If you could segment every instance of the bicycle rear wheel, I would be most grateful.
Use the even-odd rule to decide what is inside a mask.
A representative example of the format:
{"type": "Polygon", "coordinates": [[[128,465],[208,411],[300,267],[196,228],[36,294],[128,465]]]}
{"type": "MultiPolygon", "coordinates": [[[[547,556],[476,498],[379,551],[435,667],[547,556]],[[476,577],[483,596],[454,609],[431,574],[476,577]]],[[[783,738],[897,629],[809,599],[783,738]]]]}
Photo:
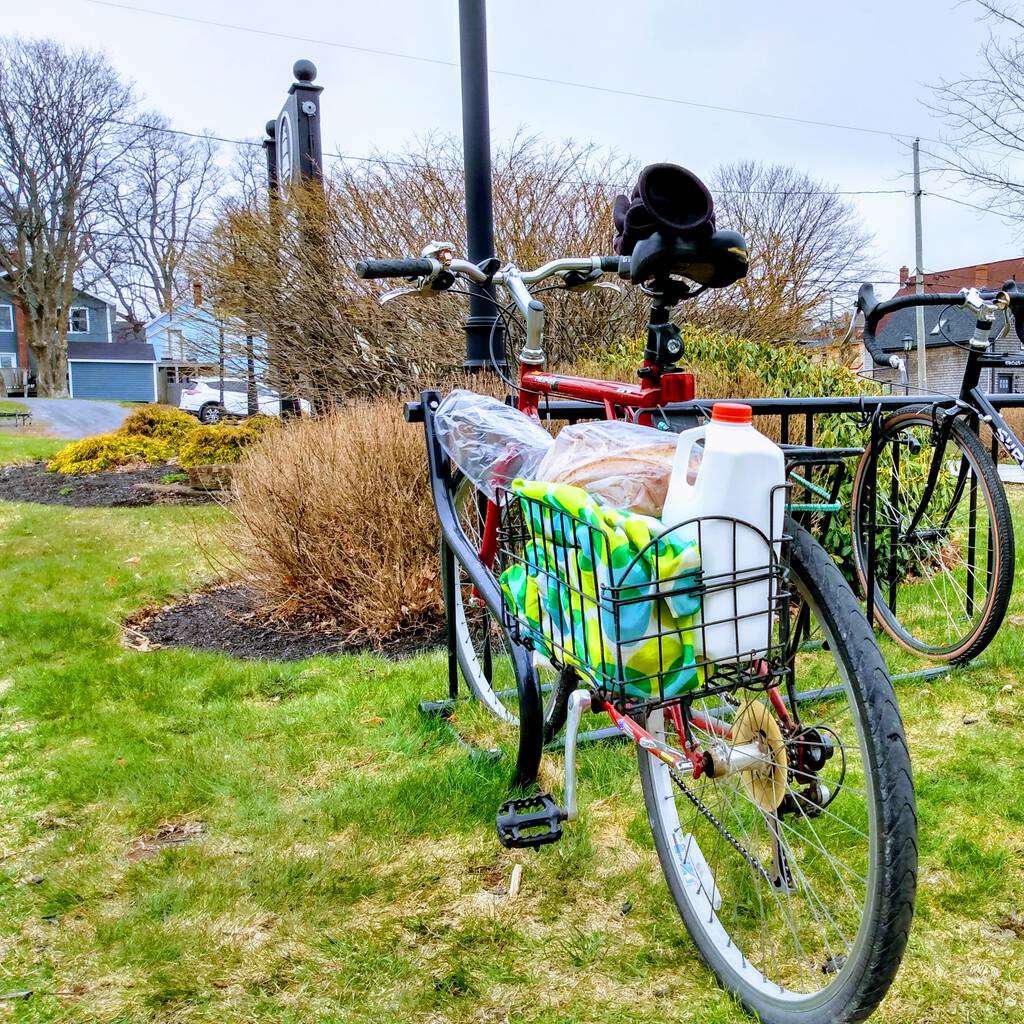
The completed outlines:
{"type": "MultiPolygon", "coordinates": [[[[475,596],[472,584],[462,566],[456,561],[453,593],[446,595],[446,607],[454,619],[457,658],[461,673],[471,692],[493,717],[510,726],[519,726],[519,711],[512,651],[513,642],[501,620],[475,596]]],[[[543,698],[543,741],[549,742],[565,725],[568,698],[575,686],[575,676],[570,672],[561,672],[533,658],[543,698]]],[[[486,500],[467,478],[462,478],[456,486],[454,501],[461,529],[476,551],[481,549],[486,508],[486,500]]]]}
{"type": "Polygon", "coordinates": [[[1014,567],[1014,539],[1009,506],[996,467],[978,436],[961,418],[946,424],[949,438],[944,441],[934,419],[931,406],[904,409],[885,421],[879,435],[874,489],[870,479],[870,451],[862,455],[853,483],[851,519],[854,561],[863,593],[867,593],[868,551],[875,548],[874,604],[876,621],[902,648],[934,660],[965,662],[984,650],[1000,626],[1009,603],[1014,567]],[[930,470],[937,461],[938,475],[930,493],[927,487],[930,470]]]}
{"type": "MultiPolygon", "coordinates": [[[[913,910],[916,879],[916,816],[908,753],[894,693],[877,644],[851,590],[828,555],[806,531],[791,522],[790,569],[794,607],[776,629],[786,628],[784,661],[800,698],[786,707],[789,724],[762,690],[741,690],[690,701],[691,734],[703,750],[756,741],[764,757],[751,768],[715,777],[685,778],[643,750],[638,751],[642,789],[655,844],[674,902],[699,952],[724,987],[767,1024],[820,1024],[863,1020],[881,1000],[892,981],[904,951],[913,910]]],[[[678,727],[672,712],[660,709],[649,714],[646,727],[657,737],[679,747],[678,727]]]]}

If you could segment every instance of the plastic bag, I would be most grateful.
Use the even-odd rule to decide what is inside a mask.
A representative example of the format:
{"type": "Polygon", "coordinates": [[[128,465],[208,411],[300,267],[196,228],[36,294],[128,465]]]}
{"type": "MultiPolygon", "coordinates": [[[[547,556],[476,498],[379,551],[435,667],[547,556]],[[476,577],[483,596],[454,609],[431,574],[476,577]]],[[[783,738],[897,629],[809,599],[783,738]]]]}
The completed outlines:
{"type": "Polygon", "coordinates": [[[585,490],[604,503],[621,509],[659,518],[665,501],[678,441],[678,434],[624,421],[599,421],[574,424],[563,429],[537,468],[535,480],[572,484],[585,490]]]}
{"type": "Polygon", "coordinates": [[[536,420],[494,398],[457,388],[442,400],[435,413],[435,430],[441,446],[466,477],[492,500],[496,499],[496,488],[508,488],[512,480],[518,478],[537,479],[537,467],[555,441],[536,420]]]}

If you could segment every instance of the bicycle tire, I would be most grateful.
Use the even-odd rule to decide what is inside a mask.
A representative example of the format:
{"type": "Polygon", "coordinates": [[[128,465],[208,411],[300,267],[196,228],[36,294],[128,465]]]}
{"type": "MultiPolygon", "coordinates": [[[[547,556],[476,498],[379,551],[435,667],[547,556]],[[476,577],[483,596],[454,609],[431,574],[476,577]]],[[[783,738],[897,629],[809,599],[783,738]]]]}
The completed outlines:
{"type": "MultiPolygon", "coordinates": [[[[960,465],[966,465],[967,477],[945,507],[936,487],[920,520],[925,523],[938,522],[934,542],[908,540],[900,550],[919,564],[915,578],[897,569],[887,594],[880,581],[886,575],[876,569],[874,612],[875,622],[904,650],[937,661],[963,663],[979,655],[995,636],[1007,611],[1013,583],[1015,548],[1011,513],[997,467],[977,434],[959,418],[952,422],[949,442],[960,449],[960,465]],[[962,554],[956,542],[952,516],[970,512],[971,492],[976,488],[981,501],[974,506],[988,511],[986,549],[991,542],[991,572],[982,603],[973,597],[980,575],[969,559],[963,563],[964,582],[960,582],[962,554]],[[923,579],[930,584],[929,602],[914,601],[914,582],[923,579]],[[950,509],[953,497],[961,508],[950,509]]],[[[912,439],[928,437],[934,426],[932,406],[914,406],[900,410],[884,422],[879,433],[875,542],[887,531],[899,530],[899,501],[884,493],[884,486],[899,486],[900,458],[907,462],[912,454],[899,455],[912,439]]],[[[868,592],[867,567],[870,501],[869,474],[871,451],[865,451],[857,465],[851,497],[851,529],[854,564],[862,594],[868,592]]],[[[979,533],[977,526],[968,535],[979,533]]]]}
{"type": "MultiPolygon", "coordinates": [[[[496,673],[493,662],[497,659],[511,663],[513,649],[516,645],[502,620],[485,606],[470,609],[462,567],[456,559],[453,593],[444,595],[447,614],[454,616],[456,655],[461,675],[470,691],[492,716],[512,727],[519,727],[518,712],[512,710],[511,690],[512,676],[499,667],[496,673]],[[499,646],[496,654],[490,656],[490,667],[480,648],[484,639],[499,646]],[[508,699],[501,696],[502,692],[509,693],[508,699]],[[503,680],[495,686],[496,679],[503,680]]],[[[572,673],[564,671],[548,673],[546,680],[538,680],[546,692],[542,712],[543,743],[549,743],[565,725],[569,697],[576,684],[572,673]]],[[[454,500],[457,514],[468,539],[478,548],[480,539],[467,524],[467,499],[479,495],[468,478],[461,477],[454,483],[454,500]]]]}
{"type": "MultiPolygon", "coordinates": [[[[832,1024],[861,1021],[875,1009],[893,981],[908,940],[916,888],[917,860],[916,810],[907,745],[893,687],[875,638],[853,593],[831,558],[806,530],[790,521],[789,565],[794,587],[819,620],[828,644],[815,649],[808,657],[834,660],[850,702],[850,728],[856,731],[865,773],[864,797],[870,796],[867,819],[870,833],[863,907],[849,957],[832,973],[818,976],[829,979],[822,989],[799,996],[767,976],[766,970],[785,971],[780,953],[756,966],[757,949],[744,948],[722,924],[722,890],[730,876],[719,867],[700,881],[696,857],[682,852],[700,818],[695,814],[690,835],[683,835],[677,805],[666,797],[667,766],[644,751],[638,750],[641,786],[656,848],[674,902],[700,954],[721,984],[765,1024],[832,1024]],[[713,906],[716,892],[721,906],[713,906]]],[[[739,930],[752,914],[750,896],[733,920],[739,930]]],[[[655,735],[668,719],[662,710],[648,717],[648,726],[655,735]]],[[[771,882],[753,874],[748,880],[765,887],[757,893],[758,905],[771,882]]],[[[724,787],[734,775],[720,780],[703,784],[724,787]]]]}

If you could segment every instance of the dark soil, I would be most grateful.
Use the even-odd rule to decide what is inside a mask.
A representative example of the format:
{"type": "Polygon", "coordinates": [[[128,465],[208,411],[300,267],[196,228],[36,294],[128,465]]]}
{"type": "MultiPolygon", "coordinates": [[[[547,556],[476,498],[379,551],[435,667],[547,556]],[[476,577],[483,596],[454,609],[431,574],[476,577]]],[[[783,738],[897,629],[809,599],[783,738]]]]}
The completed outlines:
{"type": "Polygon", "coordinates": [[[318,624],[292,625],[275,620],[261,610],[257,592],[245,585],[226,585],[201,591],[173,604],[144,610],[126,624],[128,646],[145,649],[152,647],[182,647],[228,654],[243,659],[289,661],[324,655],[373,651],[395,657],[411,656],[438,646],[443,640],[443,631],[405,636],[379,646],[351,642],[347,635],[318,624]]]}
{"type": "Polygon", "coordinates": [[[162,478],[176,471],[175,467],[166,465],[148,466],[143,468],[87,474],[64,474],[48,471],[42,461],[25,464],[0,467],[0,499],[77,507],[117,507],[162,504],[208,504],[218,501],[217,492],[200,492],[180,485],[159,486],[162,478]]]}

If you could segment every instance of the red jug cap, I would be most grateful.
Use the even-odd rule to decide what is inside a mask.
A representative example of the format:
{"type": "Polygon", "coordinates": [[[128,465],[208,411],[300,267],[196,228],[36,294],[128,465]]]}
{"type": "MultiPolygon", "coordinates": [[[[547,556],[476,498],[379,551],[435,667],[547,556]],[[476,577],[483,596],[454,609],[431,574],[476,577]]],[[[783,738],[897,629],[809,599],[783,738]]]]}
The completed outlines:
{"type": "Polygon", "coordinates": [[[752,407],[744,403],[728,402],[716,402],[712,408],[712,421],[735,424],[752,424],[752,407]]]}

